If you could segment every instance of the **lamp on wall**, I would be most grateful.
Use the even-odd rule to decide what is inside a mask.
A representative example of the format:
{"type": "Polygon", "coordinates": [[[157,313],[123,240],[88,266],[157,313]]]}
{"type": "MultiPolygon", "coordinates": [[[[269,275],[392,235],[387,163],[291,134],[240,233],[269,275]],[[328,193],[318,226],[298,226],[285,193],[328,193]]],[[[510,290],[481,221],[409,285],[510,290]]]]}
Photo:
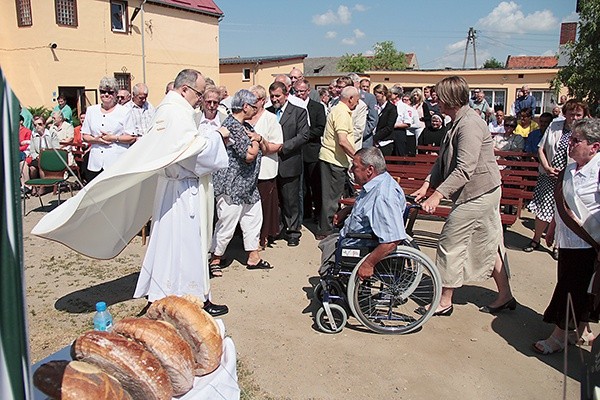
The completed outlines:
{"type": "Polygon", "coordinates": [[[56,42],[53,42],[49,43],[48,47],[52,49],[56,49],[57,48],[57,44],[56,42]]]}

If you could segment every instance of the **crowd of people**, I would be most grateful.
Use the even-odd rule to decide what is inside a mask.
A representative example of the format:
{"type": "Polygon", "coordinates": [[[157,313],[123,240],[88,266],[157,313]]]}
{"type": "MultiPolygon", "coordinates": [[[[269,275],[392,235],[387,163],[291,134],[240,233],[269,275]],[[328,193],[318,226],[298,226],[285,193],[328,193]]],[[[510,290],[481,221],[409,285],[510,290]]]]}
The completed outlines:
{"type": "MultiPolygon", "coordinates": [[[[195,70],[184,70],[167,86],[165,99],[156,109],[147,102],[148,86],[135,84],[132,94],[118,86],[114,78],[102,78],[99,87],[101,102],[80,114],[81,126],[74,130],[60,104],[49,121],[34,117],[35,133],[27,132],[22,118],[19,136],[24,179],[37,173],[35,160],[43,148],[88,145],[86,181],[92,183],[132,148],[140,151],[151,142],[143,137],[163,130],[174,135],[183,129],[192,141],[201,136],[203,143],[195,155],[162,170],[156,194],[149,247],[135,295],[153,301],[165,293],[198,292],[205,301],[205,309],[215,316],[229,312],[226,306],[211,303],[209,278],[223,277],[224,255],[239,223],[249,270],[274,268],[260,253],[277,240],[283,240],[291,247],[299,246],[303,220],[316,222],[316,238],[323,241],[336,234],[344,215],[339,214],[339,199],[354,194],[356,184],[365,185],[360,195],[376,203],[380,187],[386,187],[386,196],[404,196],[398,184],[385,174],[384,156],[408,156],[417,154],[417,144],[440,147],[439,156],[423,186],[413,194],[425,212],[433,213],[443,198],[454,203],[440,235],[436,259],[444,289],[435,316],[450,316],[454,309],[453,292],[465,282],[494,278],[498,291],[497,298],[479,310],[490,314],[517,308],[511,289],[500,216],[501,176],[493,150],[529,152],[540,156],[540,174],[530,209],[536,216],[534,236],[524,252],[538,249],[545,229],[547,244],[556,243],[560,278],[544,320],[557,325],[550,338],[533,344],[536,351],[547,354],[562,350],[561,339],[567,335],[575,342],[592,337],[587,323],[598,320],[596,311],[585,300],[598,245],[582,238],[557,212],[555,189],[562,189],[564,201],[580,220],[598,227],[600,127],[597,120],[590,118],[585,103],[574,99],[565,101],[558,114],[544,113],[535,121],[536,101],[525,84],[510,111],[490,107],[482,90],[471,90],[463,78],[451,75],[435,85],[404,92],[401,85],[372,84],[354,73],[334,79],[326,89],[315,90],[297,67],[288,74],[277,75],[268,88],[256,85],[232,94],[195,70]],[[202,254],[187,241],[168,237],[174,223],[193,233],[202,254]],[[199,278],[183,279],[177,265],[182,261],[202,264],[199,278]],[[567,292],[577,299],[573,323],[564,324],[564,301],[567,292]],[[570,268],[578,259],[583,262],[580,273],[570,268]],[[202,229],[196,232],[196,215],[202,215],[202,229]],[[176,215],[170,212],[171,207],[181,208],[176,215]],[[217,216],[213,225],[213,206],[217,216]],[[574,331],[577,324],[584,330],[574,331]]],[[[381,232],[386,218],[377,207],[361,207],[364,217],[355,209],[348,223],[381,232]]],[[[395,229],[377,253],[376,262],[405,236],[402,230],[395,229]]],[[[365,280],[373,271],[368,262],[358,275],[365,280]]],[[[191,265],[181,267],[189,277],[191,265]]]]}

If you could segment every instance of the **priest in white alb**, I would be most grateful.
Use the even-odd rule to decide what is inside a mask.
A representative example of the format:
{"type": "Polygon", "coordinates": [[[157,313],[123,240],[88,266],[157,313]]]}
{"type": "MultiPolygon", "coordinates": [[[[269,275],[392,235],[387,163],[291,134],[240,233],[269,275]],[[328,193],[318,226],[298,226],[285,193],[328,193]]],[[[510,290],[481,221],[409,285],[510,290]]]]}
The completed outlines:
{"type": "Polygon", "coordinates": [[[135,291],[134,297],[148,296],[149,302],[171,295],[193,294],[205,301],[205,310],[215,317],[229,312],[226,306],[213,304],[210,300],[210,286],[207,257],[211,240],[214,202],[211,173],[229,165],[224,143],[229,133],[224,129],[218,130],[206,127],[198,129],[194,121],[194,109],[200,104],[205,86],[204,78],[198,71],[186,69],[180,72],[175,80],[174,89],[168,93],[158,107],[150,130],[115,162],[74,197],[44,217],[31,232],[39,236],[58,241],[87,256],[105,259],[116,257],[152,215],[152,225],[149,243],[135,291]]]}

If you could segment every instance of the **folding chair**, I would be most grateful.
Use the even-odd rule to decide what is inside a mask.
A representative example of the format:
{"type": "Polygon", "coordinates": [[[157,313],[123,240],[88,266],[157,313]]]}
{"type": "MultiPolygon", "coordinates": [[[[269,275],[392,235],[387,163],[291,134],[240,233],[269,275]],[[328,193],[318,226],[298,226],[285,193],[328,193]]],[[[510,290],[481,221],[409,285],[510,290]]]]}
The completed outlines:
{"type": "MultiPolygon", "coordinates": [[[[58,194],[58,204],[60,204],[60,183],[66,183],[72,196],[73,196],[72,187],[65,177],[65,173],[67,169],[68,158],[68,154],[67,150],[61,149],[46,149],[41,151],[39,158],[39,170],[43,173],[44,178],[31,179],[25,182],[25,185],[36,188],[36,195],[39,199],[42,208],[43,204],[40,193],[40,189],[44,187],[53,187],[58,194]]],[[[27,195],[23,199],[23,210],[26,215],[26,201],[27,195]]]]}

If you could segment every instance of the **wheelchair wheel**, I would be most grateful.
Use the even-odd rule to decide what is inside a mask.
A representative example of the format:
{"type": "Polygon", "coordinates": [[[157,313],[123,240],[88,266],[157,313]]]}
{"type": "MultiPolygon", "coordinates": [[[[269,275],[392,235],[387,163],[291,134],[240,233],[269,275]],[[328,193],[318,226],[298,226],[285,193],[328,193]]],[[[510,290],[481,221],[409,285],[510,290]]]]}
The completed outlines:
{"type": "Polygon", "coordinates": [[[344,308],[337,304],[331,303],[329,305],[333,320],[328,317],[324,306],[320,307],[315,316],[315,321],[318,327],[322,332],[329,333],[338,333],[342,331],[346,324],[347,320],[347,314],[344,308]]]}
{"type": "Polygon", "coordinates": [[[373,277],[363,281],[358,280],[357,272],[364,259],[359,262],[353,271],[348,284],[348,292],[349,304],[353,314],[360,322],[374,332],[390,334],[403,334],[411,332],[422,326],[432,315],[439,303],[441,292],[441,280],[438,270],[431,260],[422,252],[411,247],[405,246],[398,246],[396,250],[382,260],[375,266],[373,277]],[[429,310],[423,316],[416,312],[417,308],[431,303],[429,310]]]}

